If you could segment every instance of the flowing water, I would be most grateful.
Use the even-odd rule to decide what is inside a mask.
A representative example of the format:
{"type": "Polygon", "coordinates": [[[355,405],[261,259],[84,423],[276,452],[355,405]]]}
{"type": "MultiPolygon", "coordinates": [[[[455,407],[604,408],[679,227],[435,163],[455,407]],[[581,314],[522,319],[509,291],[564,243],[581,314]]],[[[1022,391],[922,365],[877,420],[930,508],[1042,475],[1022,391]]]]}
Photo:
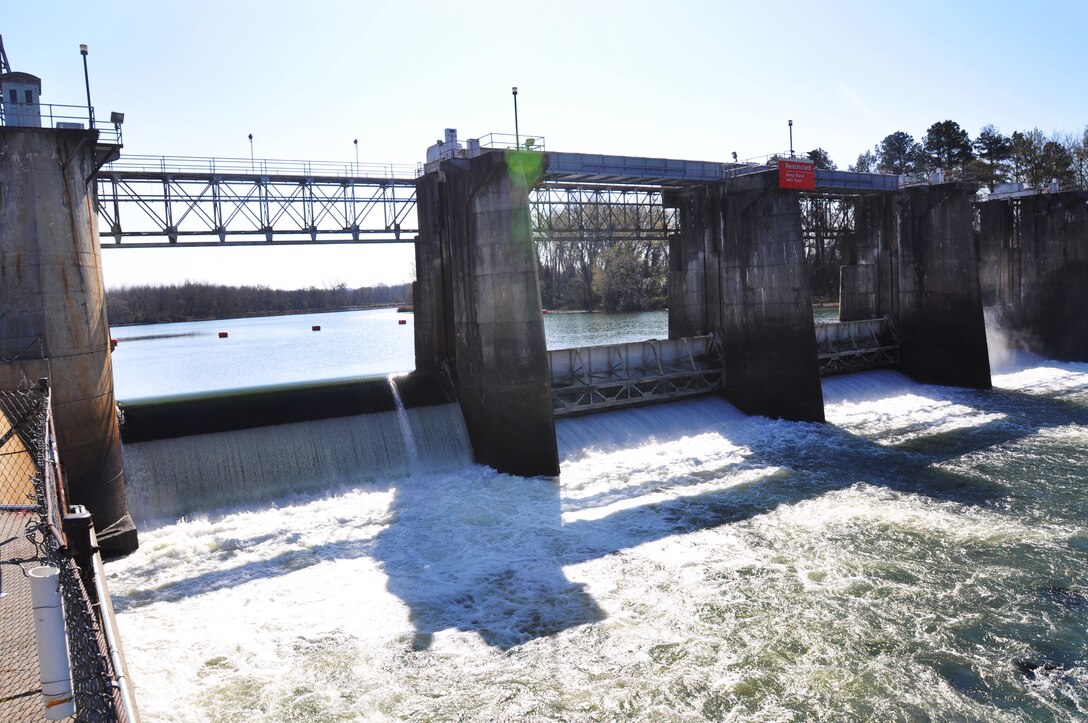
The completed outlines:
{"type": "MultiPolygon", "coordinates": [[[[521,479],[472,464],[457,414],[425,422],[422,409],[405,411],[417,443],[418,462],[346,468],[326,491],[242,507],[210,508],[178,521],[143,522],[140,551],[107,567],[139,704],[147,721],[532,720],[1088,720],[1088,476],[1082,466],[1088,443],[1088,367],[1019,355],[995,370],[993,392],[926,386],[885,370],[825,380],[827,425],[748,418],[717,397],[559,421],[557,426],[562,462],[561,479],[521,479]]],[[[397,421],[389,419],[390,449],[390,460],[407,450],[397,421]]],[[[321,474],[298,462],[291,475],[321,474]]],[[[342,431],[337,445],[362,443],[342,431]]]]}

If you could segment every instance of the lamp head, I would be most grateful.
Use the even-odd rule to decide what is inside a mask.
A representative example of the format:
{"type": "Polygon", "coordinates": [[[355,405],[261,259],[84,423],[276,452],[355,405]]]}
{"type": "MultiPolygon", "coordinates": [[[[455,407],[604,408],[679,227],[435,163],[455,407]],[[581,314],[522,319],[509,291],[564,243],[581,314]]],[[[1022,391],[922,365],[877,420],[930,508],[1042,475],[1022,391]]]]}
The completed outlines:
{"type": "Polygon", "coordinates": [[[81,55],[86,56],[88,55],[88,45],[86,44],[80,44],[80,51],[81,55]]]}

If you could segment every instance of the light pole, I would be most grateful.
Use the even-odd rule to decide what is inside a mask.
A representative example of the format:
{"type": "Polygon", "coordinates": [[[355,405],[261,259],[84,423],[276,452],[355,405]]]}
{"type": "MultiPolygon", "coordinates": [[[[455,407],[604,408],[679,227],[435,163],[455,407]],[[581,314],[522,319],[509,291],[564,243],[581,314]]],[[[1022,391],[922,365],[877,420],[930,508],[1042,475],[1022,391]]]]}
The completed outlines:
{"type": "Polygon", "coordinates": [[[84,70],[87,99],[87,103],[89,122],[89,129],[94,129],[94,116],[89,87],[89,79],[87,55],[88,55],[88,48],[87,44],[80,44],[80,50],[83,60],[83,66],[84,70]]]}
{"type": "Polygon", "coordinates": [[[251,172],[255,172],[255,165],[253,147],[253,134],[249,132],[248,137],[250,147],[251,157],[251,172]]]}
{"type": "Polygon", "coordinates": [[[513,85],[512,91],[514,107],[515,123],[515,135],[516,147],[520,148],[520,140],[518,124],[517,99],[518,91],[517,87],[513,85]]]}
{"type": "Polygon", "coordinates": [[[789,129],[790,149],[790,157],[793,158],[795,157],[793,146],[792,130],[793,124],[792,118],[788,122],[789,129]]]}
{"type": "Polygon", "coordinates": [[[355,171],[358,175],[359,157],[359,153],[358,140],[357,138],[352,142],[354,143],[356,160],[356,169],[355,171]]]}

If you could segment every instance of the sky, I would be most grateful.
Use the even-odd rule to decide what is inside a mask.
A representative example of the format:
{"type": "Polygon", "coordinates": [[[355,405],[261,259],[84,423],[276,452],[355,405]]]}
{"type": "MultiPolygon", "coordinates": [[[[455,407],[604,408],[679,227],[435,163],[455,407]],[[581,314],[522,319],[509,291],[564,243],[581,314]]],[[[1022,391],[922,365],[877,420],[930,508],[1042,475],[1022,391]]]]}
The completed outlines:
{"type": "MultiPolygon", "coordinates": [[[[934,122],[952,119],[974,136],[991,122],[1005,133],[1037,127],[1045,133],[1081,133],[1088,122],[1088,100],[1083,73],[1087,60],[1088,0],[906,0],[776,0],[769,2],[551,0],[529,3],[475,0],[452,2],[165,0],[32,2],[0,0],[0,31],[12,68],[42,77],[42,102],[81,105],[86,97],[79,44],[87,43],[92,102],[98,117],[124,111],[124,154],[249,158],[251,133],[256,158],[353,162],[358,138],[360,162],[417,164],[446,127],[458,128],[461,139],[514,130],[512,86],[517,86],[520,133],[545,138],[549,150],[719,161],[752,158],[786,150],[792,118],[794,147],[801,152],[822,146],[843,169],[888,134],[901,129],[920,139],[934,122]]],[[[399,283],[413,278],[412,248],[408,245],[203,249],[104,249],[106,287],[197,281],[289,287],[399,283]]]]}

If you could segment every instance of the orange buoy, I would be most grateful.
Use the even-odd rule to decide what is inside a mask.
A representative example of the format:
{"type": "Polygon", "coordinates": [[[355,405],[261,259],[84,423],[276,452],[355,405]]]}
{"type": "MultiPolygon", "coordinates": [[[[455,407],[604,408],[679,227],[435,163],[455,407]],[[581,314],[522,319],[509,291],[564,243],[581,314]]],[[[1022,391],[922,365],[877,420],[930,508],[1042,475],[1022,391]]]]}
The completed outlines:
{"type": "Polygon", "coordinates": [[[311,328],[312,331],[321,331],[321,326],[319,325],[313,325],[311,328]]]}
{"type": "Polygon", "coordinates": [[[111,352],[115,350],[119,342],[120,341],[116,338],[111,338],[110,341],[110,350],[111,352]]]}
{"type": "Polygon", "coordinates": [[[224,331],[220,331],[219,333],[218,331],[218,338],[222,339],[224,338],[228,338],[228,332],[224,331]]]}
{"type": "Polygon", "coordinates": [[[404,325],[406,324],[406,320],[402,319],[399,319],[398,321],[398,325],[404,325]]]}

